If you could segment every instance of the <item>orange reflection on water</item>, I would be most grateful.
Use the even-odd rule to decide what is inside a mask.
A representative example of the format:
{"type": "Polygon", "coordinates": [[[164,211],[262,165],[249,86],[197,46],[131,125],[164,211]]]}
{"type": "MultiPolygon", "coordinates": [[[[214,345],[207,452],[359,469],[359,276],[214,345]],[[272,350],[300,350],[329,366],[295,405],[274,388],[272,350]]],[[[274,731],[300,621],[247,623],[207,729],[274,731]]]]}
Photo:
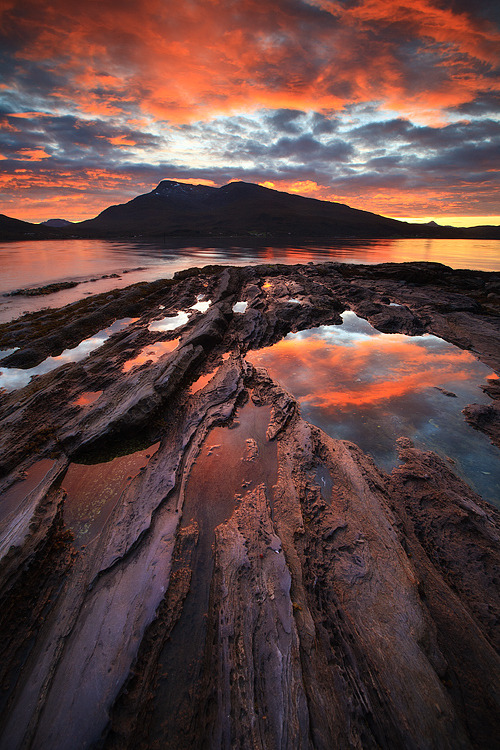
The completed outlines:
{"type": "Polygon", "coordinates": [[[142,365],[149,361],[152,362],[156,362],[159,358],[165,354],[173,352],[176,348],[179,342],[179,337],[170,341],[160,342],[144,347],[135,357],[130,359],[125,362],[121,371],[125,373],[134,368],[142,365]]]}
{"type": "Polygon", "coordinates": [[[297,398],[305,420],[319,427],[332,437],[353,441],[382,468],[389,472],[398,462],[397,440],[401,435],[410,438],[418,448],[434,451],[442,457],[450,457],[455,463],[455,468],[477,492],[494,504],[498,503],[500,484],[500,461],[497,450],[486,437],[475,430],[465,421],[462,410],[469,403],[487,404],[489,400],[480,386],[497,381],[487,366],[475,359],[473,355],[431,335],[408,337],[401,334],[385,334],[378,332],[352,312],[344,312],[342,325],[325,326],[293,334],[272,347],[250,352],[247,356],[252,363],[266,368],[271,377],[297,398]]]}
{"type": "Polygon", "coordinates": [[[328,412],[350,408],[354,405],[367,407],[378,405],[390,399],[402,397],[432,387],[439,387],[446,383],[469,380],[472,375],[469,367],[477,362],[471,353],[449,347],[444,351],[424,346],[421,340],[413,340],[401,334],[387,336],[379,335],[346,344],[328,343],[318,335],[302,338],[285,339],[272,347],[250,353],[249,358],[253,364],[266,367],[274,379],[281,383],[302,401],[328,412]]]}
{"type": "Polygon", "coordinates": [[[93,391],[84,392],[76,399],[71,404],[75,406],[84,407],[92,404],[102,395],[103,391],[101,389],[100,391],[92,392],[93,391]]]}
{"type": "Polygon", "coordinates": [[[210,382],[217,372],[218,368],[214,370],[210,371],[210,372],[200,376],[191,386],[189,392],[191,395],[201,390],[210,382]]]}

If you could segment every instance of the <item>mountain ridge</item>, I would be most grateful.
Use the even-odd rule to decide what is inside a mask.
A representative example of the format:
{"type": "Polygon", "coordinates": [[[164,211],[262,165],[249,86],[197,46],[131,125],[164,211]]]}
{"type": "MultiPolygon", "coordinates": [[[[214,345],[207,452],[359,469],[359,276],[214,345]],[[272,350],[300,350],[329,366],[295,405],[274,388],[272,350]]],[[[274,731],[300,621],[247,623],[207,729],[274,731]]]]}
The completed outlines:
{"type": "MultiPolygon", "coordinates": [[[[241,238],[323,239],[354,238],[441,238],[500,239],[500,226],[486,226],[460,228],[431,224],[413,224],[351,207],[347,205],[288,193],[248,182],[234,181],[220,187],[197,185],[170,180],[162,180],[149,193],[141,194],[127,202],[107,207],[94,218],[58,227],[51,226],[51,237],[64,238],[148,237],[241,238]]],[[[35,239],[48,236],[40,229],[47,231],[50,227],[23,222],[0,214],[0,239],[35,239]]]]}

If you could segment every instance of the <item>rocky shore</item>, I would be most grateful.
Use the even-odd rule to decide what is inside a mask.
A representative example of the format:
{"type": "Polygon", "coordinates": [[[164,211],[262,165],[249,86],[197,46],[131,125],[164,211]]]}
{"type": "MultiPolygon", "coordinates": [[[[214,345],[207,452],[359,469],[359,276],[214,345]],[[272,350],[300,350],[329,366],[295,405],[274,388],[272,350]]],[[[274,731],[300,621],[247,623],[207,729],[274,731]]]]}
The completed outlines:
{"type": "MultiPolygon", "coordinates": [[[[340,313],[351,309],[383,333],[432,334],[470,352],[500,375],[500,273],[456,271],[440,264],[412,263],[369,266],[327,263],[304,266],[208,267],[180,272],[175,277],[91,297],[58,310],[41,311],[0,326],[0,348],[17,350],[1,359],[0,366],[30,369],[121,319],[134,320],[84,359],[35,377],[23,389],[0,395],[0,749],[250,748],[273,749],[390,748],[495,748],[500,732],[499,586],[499,514],[453,473],[453,466],[433,453],[416,449],[406,437],[399,440],[401,466],[386,474],[353,443],[331,438],[302,418],[299,403],[263,370],[250,365],[246,352],[277,342],[289,332],[342,321],[340,313]],[[190,311],[178,328],[167,325],[181,311],[190,311]],[[232,311],[237,302],[247,302],[244,314],[232,311]],[[91,510],[82,514],[84,494],[91,510]]],[[[500,447],[500,390],[494,380],[487,390],[492,403],[467,407],[465,418],[500,447]]]]}

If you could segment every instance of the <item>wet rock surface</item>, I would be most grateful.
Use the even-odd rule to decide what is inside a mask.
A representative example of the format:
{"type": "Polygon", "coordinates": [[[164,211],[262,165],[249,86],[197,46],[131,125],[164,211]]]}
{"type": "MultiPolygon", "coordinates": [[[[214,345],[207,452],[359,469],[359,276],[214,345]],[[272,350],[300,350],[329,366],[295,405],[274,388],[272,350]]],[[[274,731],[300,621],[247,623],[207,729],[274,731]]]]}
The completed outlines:
{"type": "Polygon", "coordinates": [[[493,444],[500,447],[500,405],[497,401],[496,403],[485,405],[472,404],[467,406],[463,411],[467,422],[477,429],[481,430],[489,436],[493,444]]]}
{"type": "MultiPolygon", "coordinates": [[[[243,359],[247,351],[276,342],[289,332],[342,321],[340,314],[349,308],[383,332],[432,333],[470,351],[500,374],[500,311],[492,294],[500,274],[458,271],[428,263],[357,266],[327,263],[318,265],[188,269],[173,278],[90,298],[58,310],[43,311],[0,326],[0,347],[19,347],[1,366],[31,367],[127,315],[138,319],[84,359],[35,378],[21,390],[0,394],[0,491],[10,502],[0,520],[0,749],[235,748],[492,748],[497,743],[500,687],[498,578],[500,558],[498,513],[453,473],[451,464],[400,439],[400,466],[387,475],[354,444],[331,438],[302,419],[298,403],[263,371],[243,359]],[[71,463],[98,464],[160,443],[137,472],[129,477],[87,545],[77,545],[65,523],[66,476],[71,463]],[[123,372],[123,365],[151,344],[180,339],[174,350],[123,372]],[[152,321],[189,310],[188,322],[173,331],[150,331],[152,321]],[[23,477],[43,460],[44,474],[23,493],[23,477]],[[201,295],[213,302],[205,314],[191,309],[201,295]],[[83,407],[74,403],[86,392],[101,394],[83,407]],[[198,390],[190,387],[206,373],[214,373],[198,390]],[[236,302],[249,302],[244,313],[232,312],[236,302]]],[[[467,419],[498,442],[500,391],[493,380],[486,390],[492,404],[467,407],[467,419]]]]}

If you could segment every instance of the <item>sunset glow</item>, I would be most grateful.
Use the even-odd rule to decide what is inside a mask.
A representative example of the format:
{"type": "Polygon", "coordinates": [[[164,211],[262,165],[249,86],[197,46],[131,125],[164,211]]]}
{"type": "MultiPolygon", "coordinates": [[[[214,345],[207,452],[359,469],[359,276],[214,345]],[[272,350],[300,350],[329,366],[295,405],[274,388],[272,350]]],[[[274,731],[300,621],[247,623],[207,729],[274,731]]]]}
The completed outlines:
{"type": "Polygon", "coordinates": [[[0,135],[0,212],[33,222],[57,216],[75,221],[94,216],[104,208],[149,191],[164,178],[217,186],[239,179],[316,198],[337,201],[388,216],[432,219],[442,224],[498,223],[499,126],[498,115],[500,28],[492,3],[426,0],[284,0],[231,2],[198,0],[175,4],[158,0],[119,3],[114,0],[88,4],[59,0],[11,0],[0,9],[2,48],[0,135]]]}
{"type": "Polygon", "coordinates": [[[429,349],[419,340],[412,340],[402,334],[380,335],[356,339],[349,345],[349,356],[346,356],[346,341],[325,345],[325,336],[295,337],[284,339],[269,349],[250,353],[249,358],[253,363],[270,369],[273,378],[284,384],[304,402],[332,413],[355,407],[380,407],[385,401],[405,397],[421,392],[430,387],[441,387],[444,383],[466,381],[472,376],[470,366],[475,364],[474,357],[468,352],[445,346],[442,352],[429,349]]]}
{"type": "MultiPolygon", "coordinates": [[[[247,359],[256,366],[266,368],[271,378],[279,383],[298,400],[303,418],[319,427],[333,437],[350,440],[372,455],[380,466],[389,470],[397,463],[397,439],[402,436],[411,438],[418,447],[452,458],[464,473],[476,474],[479,458],[470,449],[476,434],[464,419],[462,409],[470,402],[484,402],[485,398],[482,388],[494,375],[488,367],[477,360],[470,352],[462,350],[432,335],[410,337],[405,335],[380,333],[352,312],[344,312],[342,325],[325,326],[289,334],[286,338],[267,348],[248,352],[247,359]]],[[[489,475],[491,465],[498,460],[485,440],[483,447],[488,455],[482,459],[485,475],[489,475]]]]}

